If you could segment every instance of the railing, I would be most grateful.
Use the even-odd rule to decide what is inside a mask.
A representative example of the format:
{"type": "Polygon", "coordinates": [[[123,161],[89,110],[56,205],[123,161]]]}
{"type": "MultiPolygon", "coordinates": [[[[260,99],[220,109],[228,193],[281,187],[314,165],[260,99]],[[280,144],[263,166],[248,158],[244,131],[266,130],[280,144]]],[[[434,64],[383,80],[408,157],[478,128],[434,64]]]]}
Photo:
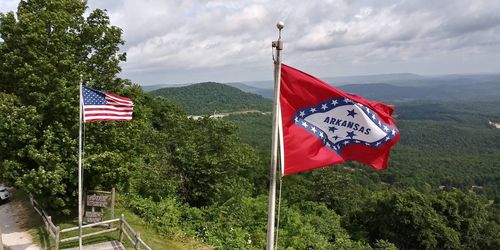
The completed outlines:
{"type": "MultiPolygon", "coordinates": [[[[100,231],[95,232],[86,234],[82,234],[82,238],[85,238],[116,231],[121,230],[118,228],[111,228],[109,229],[104,229],[100,231]]],[[[105,221],[90,224],[82,225],[82,229],[95,227],[103,225],[108,225],[109,223],[116,222],[120,221],[120,219],[113,219],[105,221]]],[[[79,236],[75,236],[73,237],[62,239],[60,239],[59,243],[62,243],[79,240],[79,236]]],[[[68,228],[60,230],[60,233],[65,233],[73,231],[77,231],[80,227],[71,227],[73,228],[68,228]]]]}
{"type": "Polygon", "coordinates": [[[47,230],[49,233],[49,235],[53,237],[55,242],[55,250],[59,250],[59,245],[60,229],[59,227],[54,225],[51,218],[41,207],[35,199],[34,200],[32,196],[30,196],[30,201],[32,205],[35,210],[42,218],[46,226],[47,230]]]}
{"type": "MultiPolygon", "coordinates": [[[[83,224],[82,229],[96,227],[104,225],[111,225],[115,222],[120,222],[118,227],[113,227],[90,233],[84,234],[83,233],[82,238],[85,238],[112,232],[119,231],[119,241],[122,242],[125,235],[132,245],[133,245],[134,249],[143,249],[151,250],[151,248],[141,239],[140,234],[133,229],[125,219],[125,215],[121,214],[120,218],[113,219],[95,223],[84,225],[83,224]]],[[[76,236],[62,239],[60,238],[61,233],[66,233],[79,230],[79,227],[66,228],[61,230],[59,226],[55,226],[52,221],[51,216],[48,215],[32,197],[29,198],[33,207],[42,218],[50,235],[54,240],[55,244],[54,249],[59,250],[59,244],[78,240],[80,236],[76,236]]]]}
{"type": "Polygon", "coordinates": [[[129,241],[134,247],[136,249],[140,249],[141,246],[148,250],[152,250],[151,249],[142,239],[141,240],[140,233],[136,232],[128,223],[125,219],[124,214],[121,214],[120,221],[120,234],[119,241],[123,243],[123,236],[125,235],[129,241]],[[135,237],[135,242],[129,234],[128,231],[135,237]]]}

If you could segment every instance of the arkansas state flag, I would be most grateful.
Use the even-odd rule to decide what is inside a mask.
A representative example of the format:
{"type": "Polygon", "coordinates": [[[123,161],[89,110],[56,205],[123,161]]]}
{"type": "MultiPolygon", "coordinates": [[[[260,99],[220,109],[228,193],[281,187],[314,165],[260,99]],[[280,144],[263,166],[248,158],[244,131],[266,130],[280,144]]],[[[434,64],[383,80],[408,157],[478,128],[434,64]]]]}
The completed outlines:
{"type": "Polygon", "coordinates": [[[282,131],[283,138],[282,145],[284,158],[283,175],[288,175],[353,160],[369,165],[376,169],[386,169],[391,147],[398,141],[400,134],[394,123],[392,116],[393,108],[385,104],[364,99],[364,98],[343,92],[312,76],[286,65],[282,64],[281,77],[280,100],[282,131]]]}

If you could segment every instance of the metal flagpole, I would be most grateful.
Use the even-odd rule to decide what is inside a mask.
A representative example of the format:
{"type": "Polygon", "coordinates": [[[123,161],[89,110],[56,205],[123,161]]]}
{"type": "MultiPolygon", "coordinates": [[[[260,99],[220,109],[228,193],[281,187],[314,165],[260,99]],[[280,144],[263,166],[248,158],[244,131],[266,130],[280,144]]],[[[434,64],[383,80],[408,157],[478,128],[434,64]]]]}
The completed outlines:
{"type": "Polygon", "coordinates": [[[79,152],[78,159],[79,157],[78,168],[78,207],[79,215],[78,219],[79,225],[79,249],[81,250],[82,248],[82,223],[83,219],[82,208],[82,187],[83,183],[82,166],[82,131],[83,103],[82,86],[83,84],[82,75],[80,75],[79,100],[79,152]]]}
{"type": "Polygon", "coordinates": [[[271,176],[269,192],[268,215],[267,242],[267,250],[273,250],[274,248],[275,213],[276,187],[276,181],[278,160],[279,126],[279,122],[278,124],[280,113],[279,100],[281,69],[281,51],[283,48],[283,44],[281,40],[281,31],[284,27],[284,22],[278,22],[277,27],[279,31],[279,36],[277,41],[273,41],[272,47],[276,49],[276,57],[274,61],[274,97],[273,122],[272,141],[271,164],[270,171],[271,169],[271,176]]]}

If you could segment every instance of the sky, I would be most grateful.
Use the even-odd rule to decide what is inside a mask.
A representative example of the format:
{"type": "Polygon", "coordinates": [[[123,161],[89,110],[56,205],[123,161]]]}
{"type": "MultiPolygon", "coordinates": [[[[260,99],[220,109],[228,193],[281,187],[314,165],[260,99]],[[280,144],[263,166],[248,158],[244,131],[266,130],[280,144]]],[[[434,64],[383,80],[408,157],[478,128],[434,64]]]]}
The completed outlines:
{"type": "MultiPolygon", "coordinates": [[[[397,73],[412,73],[428,75],[482,73],[500,73],[500,0],[446,0],[432,1],[410,0],[331,0],[315,1],[293,0],[140,0],[88,0],[89,11],[97,8],[106,9],[112,24],[121,27],[126,44],[120,49],[127,54],[127,62],[121,64],[123,72],[119,75],[141,85],[190,83],[208,81],[229,82],[273,80],[273,68],[271,43],[279,34],[275,24],[280,20],[286,23],[281,35],[284,43],[283,62],[291,66],[319,77],[397,73]]],[[[0,0],[0,12],[15,10],[19,0],[0,0]]]]}

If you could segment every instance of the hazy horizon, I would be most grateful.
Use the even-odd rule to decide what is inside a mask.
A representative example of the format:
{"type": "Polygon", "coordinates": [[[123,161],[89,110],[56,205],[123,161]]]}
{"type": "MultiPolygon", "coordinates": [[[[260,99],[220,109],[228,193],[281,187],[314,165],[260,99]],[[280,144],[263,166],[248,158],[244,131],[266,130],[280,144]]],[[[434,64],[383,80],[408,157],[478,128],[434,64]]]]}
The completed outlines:
{"type": "MultiPolygon", "coordinates": [[[[345,78],[371,77],[378,76],[385,76],[408,75],[412,75],[416,77],[429,78],[449,77],[458,76],[458,77],[463,76],[463,77],[470,76],[477,76],[500,75],[500,72],[483,72],[461,73],[439,74],[419,74],[413,73],[404,72],[400,73],[383,73],[377,74],[355,75],[347,75],[327,76],[322,77],[314,76],[320,79],[345,78]]],[[[207,82],[216,82],[218,81],[208,80],[196,82],[175,82],[169,83],[147,84],[138,84],[141,86],[159,86],[170,85],[174,86],[179,85],[188,85],[207,82]]],[[[222,82],[218,82],[219,83],[227,84],[236,83],[241,83],[243,84],[250,83],[269,82],[273,80],[271,75],[269,79],[259,80],[228,81],[222,82]]]]}

